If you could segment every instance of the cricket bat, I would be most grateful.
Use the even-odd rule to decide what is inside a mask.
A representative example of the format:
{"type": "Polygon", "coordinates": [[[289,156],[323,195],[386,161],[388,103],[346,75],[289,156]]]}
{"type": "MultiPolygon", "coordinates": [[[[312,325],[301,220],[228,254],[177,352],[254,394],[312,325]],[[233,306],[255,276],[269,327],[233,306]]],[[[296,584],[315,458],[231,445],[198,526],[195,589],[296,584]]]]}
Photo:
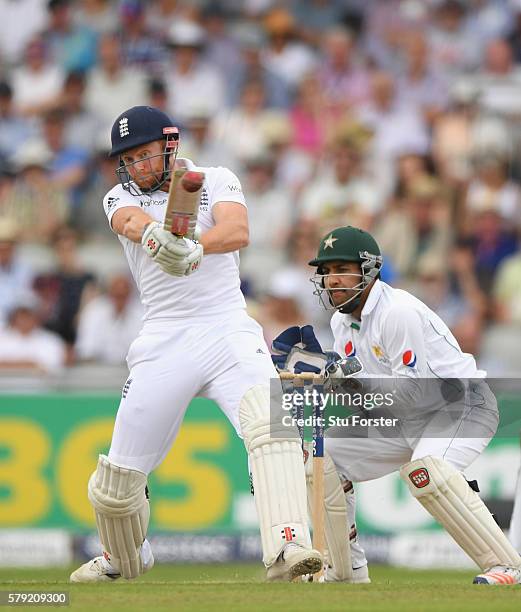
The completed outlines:
{"type": "Polygon", "coordinates": [[[205,176],[203,172],[188,170],[184,168],[173,170],[163,228],[178,236],[193,239],[199,210],[200,198],[205,176]]]}

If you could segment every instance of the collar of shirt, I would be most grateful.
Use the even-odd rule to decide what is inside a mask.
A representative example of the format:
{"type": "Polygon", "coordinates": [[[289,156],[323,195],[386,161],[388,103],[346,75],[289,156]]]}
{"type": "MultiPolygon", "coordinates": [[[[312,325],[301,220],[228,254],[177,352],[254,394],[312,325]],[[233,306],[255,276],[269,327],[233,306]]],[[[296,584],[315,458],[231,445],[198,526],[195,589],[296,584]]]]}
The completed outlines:
{"type": "Polygon", "coordinates": [[[376,280],[369,294],[361,314],[362,321],[356,320],[352,315],[348,314],[345,315],[344,324],[347,327],[351,327],[355,329],[360,330],[364,317],[368,316],[373,311],[381,297],[383,290],[381,280],[376,280]]]}

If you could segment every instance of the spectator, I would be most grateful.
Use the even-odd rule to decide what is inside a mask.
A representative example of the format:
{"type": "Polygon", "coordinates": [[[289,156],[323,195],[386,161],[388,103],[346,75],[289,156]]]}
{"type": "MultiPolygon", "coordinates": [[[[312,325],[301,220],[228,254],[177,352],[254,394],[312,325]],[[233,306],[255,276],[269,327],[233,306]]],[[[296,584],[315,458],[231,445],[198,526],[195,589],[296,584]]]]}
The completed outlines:
{"type": "Polygon", "coordinates": [[[405,282],[410,283],[414,281],[424,260],[435,261],[444,269],[448,267],[448,256],[451,237],[450,225],[451,221],[449,204],[443,192],[442,186],[432,177],[422,176],[412,183],[409,191],[400,207],[383,216],[376,228],[375,234],[382,250],[390,260],[392,265],[398,274],[405,282]]]}
{"type": "Polygon", "coordinates": [[[369,99],[371,86],[370,76],[360,57],[356,57],[355,40],[350,32],[337,26],[325,32],[322,44],[324,59],[316,73],[320,84],[320,88],[329,111],[334,113],[338,117],[351,107],[365,102],[369,99]]]}
{"type": "Polygon", "coordinates": [[[158,78],[152,78],[148,83],[147,90],[148,88],[148,97],[149,105],[159,109],[168,114],[168,92],[165,84],[163,80],[158,78]]]}
{"type": "Polygon", "coordinates": [[[371,86],[371,97],[369,102],[360,108],[360,120],[368,126],[375,133],[373,144],[377,157],[390,159],[407,150],[415,150],[419,152],[427,152],[429,144],[428,134],[422,117],[412,108],[406,108],[400,105],[392,76],[388,73],[378,72],[373,75],[371,86]]]}
{"type": "Polygon", "coordinates": [[[35,130],[28,120],[17,113],[14,108],[13,103],[13,93],[12,88],[8,82],[4,81],[0,81],[0,156],[8,159],[13,157],[22,145],[35,135],[35,130]]]}
{"type": "Polygon", "coordinates": [[[64,71],[58,66],[51,63],[46,45],[41,37],[35,37],[28,44],[25,51],[24,63],[12,71],[13,102],[15,111],[27,115],[37,115],[49,109],[62,89],[64,78],[64,71]]]}
{"type": "Polygon", "coordinates": [[[313,46],[318,46],[322,38],[327,30],[337,26],[346,11],[346,7],[344,3],[339,0],[293,0],[289,3],[291,8],[291,14],[296,18],[296,27],[302,39],[308,42],[313,46]]]}
{"type": "Polygon", "coordinates": [[[37,374],[55,374],[61,371],[65,363],[65,345],[56,334],[43,329],[40,325],[36,309],[33,305],[19,304],[14,306],[9,315],[7,328],[0,330],[0,370],[14,371],[18,370],[31,371],[37,374]]]}
{"type": "MultiPolygon", "coordinates": [[[[319,160],[306,152],[293,146],[294,136],[292,126],[284,114],[271,115],[268,120],[264,122],[263,131],[269,153],[273,158],[276,165],[276,181],[289,190],[296,202],[300,200],[300,193],[314,178],[319,160]]],[[[295,219],[299,210],[295,209],[295,219]]]]}
{"type": "Polygon", "coordinates": [[[107,222],[107,218],[102,205],[103,199],[107,193],[114,185],[117,179],[115,174],[118,164],[118,158],[109,157],[109,151],[108,144],[105,138],[101,136],[96,144],[97,148],[93,160],[93,170],[84,195],[82,206],[71,216],[70,223],[81,235],[85,241],[102,243],[102,248],[107,248],[113,241],[113,234],[107,222]]]}
{"type": "Polygon", "coordinates": [[[30,295],[33,275],[33,271],[21,258],[18,252],[20,231],[16,223],[8,217],[0,216],[0,329],[6,322],[9,314],[15,306],[30,295]]]}
{"type": "Polygon", "coordinates": [[[218,70],[210,64],[205,64],[202,58],[205,41],[204,30],[194,22],[178,20],[174,22],[169,31],[168,43],[170,47],[172,59],[165,75],[165,83],[170,94],[169,107],[172,115],[181,122],[187,118],[191,112],[203,110],[213,114],[222,109],[225,100],[223,80],[218,70]]]}
{"type": "Polygon", "coordinates": [[[293,146],[312,156],[321,156],[329,130],[337,123],[331,120],[330,112],[326,107],[321,85],[316,76],[310,75],[302,79],[298,86],[295,102],[290,110],[289,117],[292,126],[293,146]]]}
{"type": "Polygon", "coordinates": [[[476,172],[475,176],[471,179],[468,189],[466,201],[466,210],[468,214],[468,225],[472,228],[473,217],[481,212],[491,210],[497,212],[504,222],[514,228],[521,226],[521,190],[518,184],[510,179],[508,175],[508,161],[505,157],[491,153],[478,156],[474,160],[476,172]]]}
{"type": "Polygon", "coordinates": [[[88,111],[85,104],[85,100],[86,78],[84,73],[80,72],[72,72],[67,74],[62,91],[56,103],[56,109],[63,112],[64,116],[64,137],[68,148],[72,148],[76,149],[80,148],[90,155],[94,150],[99,130],[99,122],[92,112],[88,111]]]}
{"type": "Polygon", "coordinates": [[[247,196],[249,222],[254,230],[251,235],[249,246],[241,255],[241,278],[250,281],[255,293],[264,292],[268,286],[270,277],[284,263],[283,256],[283,249],[290,232],[292,216],[292,202],[287,192],[279,185],[275,183],[274,177],[275,167],[273,159],[266,154],[248,160],[246,164],[247,171],[244,183],[244,190],[247,196]]]}
{"type": "Polygon", "coordinates": [[[113,119],[125,109],[143,103],[147,98],[147,92],[145,76],[140,70],[123,67],[121,44],[116,36],[109,34],[100,37],[98,45],[98,65],[88,74],[85,98],[86,109],[94,115],[100,122],[100,130],[105,131],[108,140],[113,119]]]}
{"type": "Polygon", "coordinates": [[[511,23],[512,27],[512,31],[508,37],[508,42],[511,46],[515,63],[518,64],[521,62],[521,0],[512,0],[511,5],[512,6],[513,18],[511,23]]]}
{"type": "Polygon", "coordinates": [[[94,66],[96,59],[96,33],[83,24],[77,24],[73,21],[71,9],[72,5],[72,0],[48,0],[47,4],[49,17],[48,25],[42,36],[49,49],[51,61],[62,69],[65,73],[73,71],[87,71],[94,66]]]}
{"type": "Polygon", "coordinates": [[[78,331],[75,348],[78,360],[85,361],[95,361],[99,363],[113,365],[124,364],[129,347],[141,328],[142,310],[140,303],[133,294],[133,286],[129,278],[123,274],[110,278],[106,294],[98,296],[89,301],[79,313],[78,324],[78,331]]]}
{"type": "Polygon", "coordinates": [[[34,288],[40,299],[42,320],[46,328],[59,334],[68,346],[68,352],[67,363],[71,363],[73,359],[72,348],[76,339],[77,316],[83,300],[86,300],[93,290],[95,279],[93,274],[85,270],[80,262],[77,246],[77,233],[69,227],[61,227],[56,233],[52,245],[57,259],[55,271],[37,276],[34,283],[34,288]]]}
{"type": "Polygon", "coordinates": [[[295,88],[300,80],[314,69],[316,65],[316,57],[314,52],[307,46],[298,41],[296,35],[295,22],[290,12],[282,8],[274,8],[267,13],[264,20],[264,27],[268,36],[268,44],[263,54],[263,62],[266,67],[277,75],[291,87],[295,88]]]}
{"type": "Polygon", "coordinates": [[[369,129],[374,133],[369,152],[370,162],[378,187],[384,192],[390,192],[395,179],[394,174],[395,161],[397,157],[406,153],[414,152],[418,154],[426,154],[429,148],[429,136],[426,125],[421,114],[414,109],[401,107],[396,92],[394,80],[390,74],[382,71],[373,74],[371,85],[371,100],[360,108],[357,118],[369,129]]]}
{"type": "Polygon", "coordinates": [[[513,324],[517,326],[521,326],[521,253],[517,252],[504,259],[499,265],[494,282],[493,289],[494,304],[493,313],[494,319],[498,322],[504,324],[513,324]]]}
{"type": "Polygon", "coordinates": [[[405,53],[404,64],[404,69],[398,80],[397,86],[398,106],[406,108],[413,108],[422,115],[426,123],[431,125],[448,104],[448,89],[444,79],[440,77],[439,73],[435,72],[430,61],[428,44],[424,32],[411,32],[404,40],[403,48],[405,53]]]}
{"type": "Polygon", "coordinates": [[[213,137],[211,130],[211,115],[207,112],[203,110],[198,111],[194,110],[186,119],[184,123],[185,130],[182,131],[180,142],[180,149],[182,156],[197,160],[199,165],[203,167],[211,166],[216,164],[216,160],[219,160],[219,164],[234,170],[239,170],[240,166],[236,158],[228,146],[223,146],[224,143],[213,137]]]}
{"type": "Polygon", "coordinates": [[[246,82],[250,80],[262,81],[266,94],[266,106],[270,108],[283,109],[289,109],[292,95],[291,88],[286,81],[270,68],[265,65],[262,60],[262,51],[266,43],[265,36],[258,28],[249,28],[241,31],[237,34],[240,45],[240,60],[235,70],[227,76],[230,84],[227,88],[227,105],[234,108],[239,102],[240,96],[246,82]]]}
{"type": "Polygon", "coordinates": [[[156,32],[164,43],[168,43],[168,32],[172,23],[177,20],[187,18],[187,14],[193,18],[195,17],[189,12],[193,10],[193,4],[187,3],[182,3],[177,0],[155,0],[152,2],[147,2],[147,22],[149,27],[156,32]]]}
{"type": "Polygon", "coordinates": [[[501,262],[509,256],[514,254],[518,249],[518,242],[510,224],[507,224],[496,210],[490,209],[477,213],[473,221],[473,229],[468,243],[473,253],[475,260],[475,270],[481,288],[484,293],[490,294],[494,283],[495,274],[501,262]]]}
{"type": "Polygon", "coordinates": [[[451,88],[449,98],[449,106],[446,112],[438,117],[433,127],[432,146],[432,152],[439,175],[445,181],[452,184],[457,183],[461,184],[469,178],[471,173],[470,159],[472,151],[472,134],[474,125],[477,119],[478,111],[478,90],[468,80],[457,83],[451,88]]]}
{"type": "Polygon", "coordinates": [[[267,147],[267,140],[264,128],[270,121],[272,117],[277,115],[277,111],[267,109],[264,86],[260,81],[253,80],[245,83],[239,106],[218,115],[212,125],[212,135],[221,146],[234,157],[240,161],[254,157],[265,152],[267,147]]]}
{"type": "Polygon", "coordinates": [[[118,25],[118,16],[115,4],[110,0],[78,0],[73,8],[73,18],[75,23],[88,28],[99,35],[106,34],[115,31],[118,25]]]}
{"type": "Polygon", "coordinates": [[[514,15],[514,11],[517,0],[510,0],[497,2],[488,0],[468,0],[469,13],[466,21],[466,30],[471,37],[475,40],[487,42],[494,39],[506,36],[511,32],[514,15]]]}
{"type": "Polygon", "coordinates": [[[430,29],[429,42],[433,64],[440,67],[448,77],[453,77],[468,70],[475,69],[480,60],[480,41],[466,29],[466,8],[463,0],[443,0],[433,9],[434,19],[433,27],[430,29]]]}
{"type": "Polygon", "coordinates": [[[203,9],[201,15],[201,22],[206,32],[205,49],[203,59],[206,64],[212,63],[219,71],[222,77],[226,78],[230,73],[233,74],[238,68],[240,61],[240,51],[239,46],[236,40],[231,34],[229,26],[231,16],[226,9],[225,4],[215,0],[211,0],[203,9]]]}
{"type": "Polygon", "coordinates": [[[279,304],[276,296],[286,296],[291,302],[282,305],[293,308],[307,323],[313,325],[316,333],[323,346],[332,346],[332,337],[330,329],[330,314],[320,305],[317,297],[310,289],[310,278],[314,274],[307,263],[316,255],[316,245],[320,240],[320,235],[318,229],[314,223],[303,220],[293,226],[286,245],[287,262],[272,275],[267,292],[277,299],[269,301],[264,311],[267,315],[266,320],[268,327],[267,340],[271,341],[272,335],[280,332],[284,327],[277,327],[281,324],[274,310],[279,304]]]}
{"type": "Polygon", "coordinates": [[[148,27],[145,16],[145,2],[141,0],[121,0],[119,8],[121,21],[120,36],[124,66],[136,67],[149,74],[161,74],[166,59],[166,49],[154,30],[148,27]]]}
{"type": "Polygon", "coordinates": [[[300,286],[298,283],[290,284],[289,279],[283,278],[273,278],[262,300],[259,309],[256,313],[256,317],[261,325],[267,345],[271,346],[273,340],[286,328],[293,325],[304,325],[309,323],[299,305],[299,293],[300,286]]]}
{"type": "Polygon", "coordinates": [[[46,19],[45,0],[0,0],[0,13],[2,21],[2,35],[0,39],[0,55],[3,64],[11,67],[18,65],[23,58],[23,54],[30,40],[45,27],[46,19]]]}
{"type": "Polygon", "coordinates": [[[318,178],[302,191],[301,198],[302,202],[301,209],[303,218],[317,224],[321,235],[340,225],[351,225],[368,228],[382,205],[373,182],[365,173],[362,164],[362,149],[352,136],[346,136],[339,133],[331,146],[325,167],[319,174],[318,178]]]}
{"type": "Polygon", "coordinates": [[[16,221],[20,230],[20,238],[26,243],[49,243],[57,228],[68,220],[69,212],[69,202],[66,191],[54,183],[51,178],[51,170],[52,152],[42,140],[31,140],[19,149],[13,160],[15,169],[17,173],[13,188],[0,196],[0,215],[8,216],[16,221]]]}
{"type": "Polygon", "coordinates": [[[72,208],[77,209],[81,204],[84,185],[87,175],[88,153],[83,142],[70,144],[66,143],[66,114],[60,110],[47,112],[44,118],[42,131],[45,144],[51,152],[52,156],[49,167],[53,184],[66,191],[72,208]]]}
{"type": "Polygon", "coordinates": [[[497,39],[489,42],[486,47],[483,67],[474,77],[473,82],[479,94],[479,105],[481,110],[489,114],[499,114],[508,119],[514,120],[520,117],[519,100],[521,93],[521,70],[514,62],[512,49],[504,39],[497,39]]]}
{"type": "Polygon", "coordinates": [[[472,253],[467,249],[459,246],[451,250],[448,260],[448,265],[446,269],[441,262],[435,259],[423,258],[418,268],[417,278],[413,286],[416,295],[438,314],[447,324],[458,340],[468,336],[468,328],[472,323],[477,330],[481,329],[483,318],[486,313],[486,298],[479,288],[473,266],[472,253]]]}
{"type": "Polygon", "coordinates": [[[412,152],[407,152],[396,159],[396,178],[394,194],[394,198],[399,200],[405,198],[411,190],[418,179],[420,180],[432,172],[431,161],[428,156],[419,154],[412,152]]]}

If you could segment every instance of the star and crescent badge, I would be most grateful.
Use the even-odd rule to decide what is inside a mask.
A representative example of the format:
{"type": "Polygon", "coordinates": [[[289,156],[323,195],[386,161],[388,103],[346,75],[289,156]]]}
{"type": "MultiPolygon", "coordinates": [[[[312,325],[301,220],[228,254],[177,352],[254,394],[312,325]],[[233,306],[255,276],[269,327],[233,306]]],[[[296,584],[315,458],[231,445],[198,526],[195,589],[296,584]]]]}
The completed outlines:
{"type": "Polygon", "coordinates": [[[330,234],[329,237],[326,238],[324,242],[324,250],[328,248],[333,248],[334,242],[338,240],[338,238],[334,238],[332,234],[330,234]]]}

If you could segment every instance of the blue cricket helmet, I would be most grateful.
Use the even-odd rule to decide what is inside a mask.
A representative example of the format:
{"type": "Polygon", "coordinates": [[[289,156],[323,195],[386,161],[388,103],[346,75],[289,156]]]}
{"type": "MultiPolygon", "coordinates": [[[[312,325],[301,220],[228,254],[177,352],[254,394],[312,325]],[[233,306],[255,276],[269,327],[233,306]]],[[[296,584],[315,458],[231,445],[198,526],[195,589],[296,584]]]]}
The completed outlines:
{"type": "Polygon", "coordinates": [[[135,106],[120,114],[115,121],[112,127],[111,134],[111,141],[112,147],[109,156],[112,157],[120,154],[136,146],[142,145],[153,141],[162,139],[178,141],[178,129],[174,126],[170,117],[165,113],[159,109],[148,106],[135,106]]]}

